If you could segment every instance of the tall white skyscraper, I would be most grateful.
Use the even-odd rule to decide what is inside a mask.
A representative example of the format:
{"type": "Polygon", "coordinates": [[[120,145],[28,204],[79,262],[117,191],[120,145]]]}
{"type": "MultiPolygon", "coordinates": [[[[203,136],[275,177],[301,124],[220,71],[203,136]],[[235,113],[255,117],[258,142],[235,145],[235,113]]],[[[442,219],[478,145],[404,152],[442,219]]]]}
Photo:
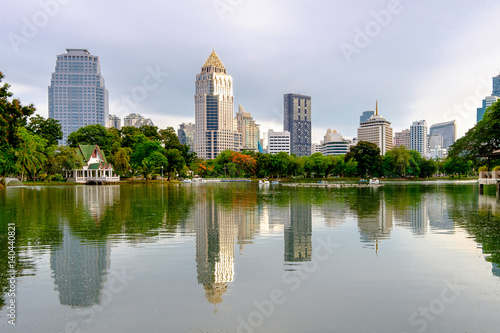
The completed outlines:
{"type": "Polygon", "coordinates": [[[200,158],[209,159],[213,159],[221,152],[228,149],[234,149],[233,114],[233,86],[232,77],[228,75],[224,66],[215,51],[214,49],[201,69],[201,73],[196,75],[195,114],[195,126],[196,130],[194,150],[200,158]]]}
{"type": "Polygon", "coordinates": [[[416,121],[411,125],[410,130],[410,149],[417,150],[423,157],[427,152],[427,145],[428,147],[427,136],[428,132],[427,123],[424,119],[419,121],[416,121]]]}
{"type": "Polygon", "coordinates": [[[390,122],[383,117],[378,114],[378,104],[377,102],[375,115],[371,116],[367,121],[360,123],[360,126],[357,131],[358,135],[358,141],[366,141],[371,142],[377,145],[380,150],[382,155],[385,155],[387,151],[391,150],[393,147],[393,130],[390,122]]]}
{"type": "Polygon", "coordinates": [[[105,87],[105,81],[101,73],[99,58],[90,54],[88,50],[84,49],[66,49],[67,53],[63,54],[57,56],[55,71],[52,73],[51,84],[48,88],[49,112],[49,117],[59,121],[62,127],[63,139],[58,143],[66,144],[68,135],[81,127],[92,124],[99,124],[103,126],[107,126],[109,113],[109,102],[108,91],[105,87]]]}

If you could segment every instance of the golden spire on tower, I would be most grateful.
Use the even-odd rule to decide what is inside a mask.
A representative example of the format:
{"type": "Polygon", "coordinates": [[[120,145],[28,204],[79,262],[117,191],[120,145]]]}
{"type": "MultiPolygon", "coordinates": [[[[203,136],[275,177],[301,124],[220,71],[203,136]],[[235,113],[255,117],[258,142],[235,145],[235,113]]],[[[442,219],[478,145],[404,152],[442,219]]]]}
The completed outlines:
{"type": "Polygon", "coordinates": [[[378,115],[378,100],[376,100],[376,115],[378,115]]]}

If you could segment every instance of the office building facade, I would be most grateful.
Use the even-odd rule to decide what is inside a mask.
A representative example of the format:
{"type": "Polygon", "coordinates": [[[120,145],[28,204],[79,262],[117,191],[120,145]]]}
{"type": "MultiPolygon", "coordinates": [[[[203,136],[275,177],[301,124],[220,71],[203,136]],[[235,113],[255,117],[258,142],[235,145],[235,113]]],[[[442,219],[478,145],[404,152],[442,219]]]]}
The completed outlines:
{"type": "Polygon", "coordinates": [[[73,132],[84,126],[94,124],[99,124],[106,127],[108,125],[109,109],[109,96],[108,91],[105,86],[105,80],[101,73],[99,57],[90,54],[89,50],[83,49],[66,49],[67,53],[58,55],[56,62],[55,70],[52,74],[51,79],[51,83],[48,89],[48,99],[49,117],[59,121],[62,127],[63,137],[59,142],[61,144],[66,144],[68,136],[73,132]]]}
{"type": "Polygon", "coordinates": [[[203,66],[200,73],[196,75],[195,114],[195,124],[196,129],[194,150],[200,158],[209,159],[213,159],[221,152],[228,149],[234,149],[234,145],[235,135],[233,129],[233,105],[234,101],[233,94],[233,86],[232,77],[228,75],[226,69],[214,49],[203,66]]]}
{"type": "Polygon", "coordinates": [[[285,152],[290,154],[291,145],[290,140],[291,142],[290,132],[286,131],[282,132],[274,132],[271,128],[268,132],[268,147],[267,152],[271,154],[281,152],[285,152]]]}
{"type": "Polygon", "coordinates": [[[296,154],[298,156],[307,156],[311,155],[311,139],[312,135],[311,126],[311,97],[297,94],[284,94],[284,131],[290,132],[290,153],[296,154]]]}
{"type": "Polygon", "coordinates": [[[180,143],[184,145],[188,145],[192,150],[194,146],[195,136],[195,124],[191,123],[183,123],[179,125],[178,134],[178,138],[180,143]]]}
{"type": "Polygon", "coordinates": [[[127,127],[136,127],[138,128],[142,126],[154,126],[153,122],[150,118],[146,118],[141,115],[136,113],[134,113],[127,115],[124,119],[124,126],[127,127]]]}
{"type": "Polygon", "coordinates": [[[250,113],[244,111],[243,107],[239,104],[239,109],[236,115],[236,131],[241,134],[241,148],[245,150],[258,150],[258,145],[260,137],[260,133],[259,126],[252,117],[250,113]]]}
{"type": "Polygon", "coordinates": [[[408,129],[406,129],[400,132],[396,132],[394,136],[394,147],[398,147],[402,145],[406,148],[409,149],[410,149],[411,139],[410,134],[410,130],[408,129]]]}
{"type": "MultiPolygon", "coordinates": [[[[445,122],[432,125],[429,130],[429,137],[439,135],[442,137],[442,141],[441,148],[448,149],[451,145],[455,143],[457,139],[457,125],[455,120],[447,122],[445,122]]],[[[440,142],[436,141],[431,147],[434,148],[440,142]]]]}
{"type": "Polygon", "coordinates": [[[425,120],[415,121],[410,127],[410,149],[418,151],[423,157],[427,153],[427,149],[428,145],[427,138],[428,132],[427,123],[425,120]]]}
{"type": "Polygon", "coordinates": [[[342,155],[347,154],[350,150],[350,142],[344,139],[341,134],[336,131],[337,130],[328,129],[326,133],[322,142],[320,150],[322,154],[326,156],[331,155],[342,155]]]}
{"type": "Polygon", "coordinates": [[[360,117],[360,124],[366,122],[371,116],[375,115],[375,111],[371,111],[371,110],[369,111],[364,111],[360,117]]]}

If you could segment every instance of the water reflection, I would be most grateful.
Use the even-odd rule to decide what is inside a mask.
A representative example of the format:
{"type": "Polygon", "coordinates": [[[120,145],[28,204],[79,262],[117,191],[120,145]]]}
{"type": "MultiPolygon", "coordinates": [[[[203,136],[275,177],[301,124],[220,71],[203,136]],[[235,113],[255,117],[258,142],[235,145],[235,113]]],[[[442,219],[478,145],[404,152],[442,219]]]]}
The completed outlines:
{"type": "MultiPolygon", "coordinates": [[[[430,233],[453,234],[459,229],[466,230],[482,249],[494,275],[500,277],[500,204],[494,193],[479,195],[475,185],[388,185],[379,189],[362,188],[332,189],[294,188],[279,187],[261,190],[254,184],[238,184],[198,184],[201,186],[84,186],[34,189],[26,188],[8,189],[0,193],[0,287],[6,292],[8,254],[6,237],[8,223],[16,223],[16,264],[18,277],[36,273],[36,257],[33,253],[50,255],[50,265],[60,304],[75,307],[88,307],[101,302],[102,290],[110,264],[111,243],[151,243],[178,236],[195,237],[195,251],[196,271],[192,270],[208,301],[213,304],[221,303],[236,275],[235,268],[236,253],[244,255],[246,246],[256,246],[253,239],[273,234],[281,243],[286,271],[312,259],[313,234],[318,218],[328,228],[336,228],[353,221],[363,246],[376,250],[381,243],[391,238],[396,229],[409,230],[411,235],[422,238],[430,233]]],[[[0,296],[0,307],[4,305],[5,299],[0,296]]]]}
{"type": "Polygon", "coordinates": [[[107,272],[110,266],[110,242],[106,241],[102,243],[90,242],[79,239],[72,235],[68,227],[64,227],[62,244],[55,247],[51,250],[50,263],[56,288],[59,293],[59,301],[61,305],[68,305],[74,307],[89,307],[95,304],[100,304],[102,299],[102,291],[103,285],[106,281],[107,272]]]}
{"type": "Polygon", "coordinates": [[[289,205],[289,219],[285,219],[284,240],[284,258],[285,262],[299,262],[310,261],[312,256],[312,215],[311,202],[307,203],[300,195],[292,195],[289,205]]]}
{"type": "Polygon", "coordinates": [[[213,190],[213,187],[200,187],[198,199],[195,205],[194,218],[196,234],[196,256],[198,283],[203,285],[206,298],[210,303],[215,304],[222,302],[222,297],[228,289],[228,283],[233,281],[234,277],[234,254],[235,232],[234,214],[228,209],[216,203],[213,190]]]}

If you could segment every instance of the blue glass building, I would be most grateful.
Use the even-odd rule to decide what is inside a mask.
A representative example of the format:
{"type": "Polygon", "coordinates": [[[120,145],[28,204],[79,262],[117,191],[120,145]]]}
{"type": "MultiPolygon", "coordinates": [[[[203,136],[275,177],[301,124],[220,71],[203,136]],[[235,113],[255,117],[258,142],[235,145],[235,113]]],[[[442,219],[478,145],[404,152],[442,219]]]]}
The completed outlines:
{"type": "Polygon", "coordinates": [[[105,80],[101,74],[99,58],[90,54],[88,50],[84,49],[66,49],[67,53],[59,55],[58,54],[54,74],[52,72],[51,83],[48,89],[49,118],[57,120],[61,123],[63,135],[63,139],[58,143],[66,144],[68,135],[81,127],[92,124],[100,124],[107,127],[109,112],[109,100],[108,91],[105,87],[105,80]]]}

